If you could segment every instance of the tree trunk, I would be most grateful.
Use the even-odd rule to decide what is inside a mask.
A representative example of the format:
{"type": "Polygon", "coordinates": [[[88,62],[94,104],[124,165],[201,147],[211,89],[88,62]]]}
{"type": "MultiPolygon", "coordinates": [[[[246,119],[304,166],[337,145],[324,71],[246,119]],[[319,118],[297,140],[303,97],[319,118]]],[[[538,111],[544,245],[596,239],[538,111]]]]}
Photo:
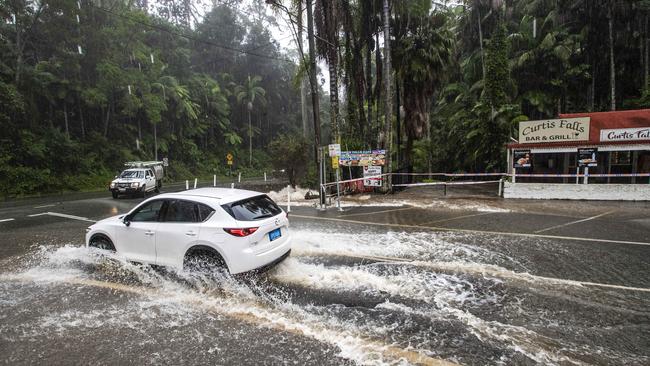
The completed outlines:
{"type": "MultiPolygon", "coordinates": [[[[386,155],[387,173],[392,173],[392,161],[391,157],[392,153],[392,125],[391,88],[390,90],[391,78],[390,49],[390,17],[388,0],[383,0],[383,17],[384,46],[385,50],[384,61],[384,74],[385,96],[384,115],[385,121],[385,128],[384,143],[383,145],[386,150],[386,155]]],[[[391,175],[388,175],[384,181],[386,185],[387,189],[391,190],[391,175]]]]}
{"type": "Polygon", "coordinates": [[[645,63],[644,61],[645,70],[643,74],[643,79],[644,81],[643,88],[646,89],[648,88],[648,63],[650,63],[650,53],[648,53],[648,49],[650,46],[650,39],[648,39],[648,14],[646,14],[645,17],[645,31],[643,34],[645,45],[644,50],[645,48],[645,63]]]}
{"type": "Polygon", "coordinates": [[[367,121],[366,125],[367,129],[366,136],[363,137],[368,141],[370,140],[370,136],[367,132],[371,130],[372,122],[372,108],[373,104],[372,75],[372,51],[370,47],[370,43],[372,42],[372,34],[369,34],[369,38],[367,41],[365,63],[366,61],[366,90],[367,112],[367,121]]]}
{"type": "Polygon", "coordinates": [[[589,111],[593,113],[595,106],[595,93],[596,73],[596,65],[595,61],[592,61],[592,68],[591,83],[589,97],[590,97],[589,106],[589,111]]]}
{"type": "Polygon", "coordinates": [[[70,138],[69,130],[68,115],[67,107],[67,103],[64,100],[64,114],[65,132],[67,137],[70,138]]]}
{"type": "MultiPolygon", "coordinates": [[[[303,137],[307,138],[309,133],[308,124],[307,96],[307,88],[306,81],[303,77],[300,84],[301,110],[301,117],[302,123],[303,137]]],[[[298,46],[301,57],[304,59],[303,34],[303,14],[302,1],[299,1],[297,9],[297,26],[298,46]]]]}
{"type": "Polygon", "coordinates": [[[338,59],[338,50],[330,50],[330,55],[328,64],[330,79],[330,112],[331,134],[331,143],[339,143],[338,116],[339,116],[338,85],[338,75],[337,71],[338,59]]]}
{"type": "Polygon", "coordinates": [[[482,67],[483,79],[485,79],[486,75],[486,68],[484,58],[483,44],[482,25],[480,10],[479,9],[477,5],[477,11],[478,17],[477,21],[478,27],[479,36],[480,50],[481,61],[482,67]]]}
{"type": "Polygon", "coordinates": [[[107,137],[109,125],[111,109],[111,106],[110,103],[108,107],[107,107],[104,124],[104,137],[107,137]]]}
{"type": "Polygon", "coordinates": [[[646,13],[645,18],[645,27],[644,38],[645,44],[644,51],[645,49],[644,76],[644,89],[648,89],[649,77],[649,71],[650,55],[649,51],[650,45],[650,40],[648,37],[648,30],[649,32],[648,25],[649,25],[648,20],[648,16],[646,13]]]}
{"type": "Polygon", "coordinates": [[[78,98],[78,107],[80,122],[81,136],[82,140],[85,139],[85,123],[83,113],[83,111],[80,98],[78,98]]]}
{"type": "Polygon", "coordinates": [[[157,123],[154,123],[153,126],[154,147],[154,160],[157,161],[158,161],[158,153],[157,134],[157,123]]]}
{"type": "Polygon", "coordinates": [[[316,78],[316,63],[314,35],[314,24],[313,17],[312,0],[306,0],[308,27],[309,63],[310,61],[309,70],[309,74],[311,91],[312,107],[314,130],[314,154],[316,171],[318,170],[319,158],[318,152],[321,142],[320,120],[319,109],[319,105],[318,86],[316,78]]]}
{"type": "Polygon", "coordinates": [[[609,41],[610,65],[610,74],[611,96],[611,110],[614,111],[616,110],[616,85],[615,72],[614,49],[613,26],[613,19],[611,5],[608,14],[609,41]]]}
{"type": "Polygon", "coordinates": [[[249,166],[252,166],[252,131],[251,116],[251,112],[249,108],[248,113],[248,118],[249,132],[248,130],[249,136],[249,166]]]}

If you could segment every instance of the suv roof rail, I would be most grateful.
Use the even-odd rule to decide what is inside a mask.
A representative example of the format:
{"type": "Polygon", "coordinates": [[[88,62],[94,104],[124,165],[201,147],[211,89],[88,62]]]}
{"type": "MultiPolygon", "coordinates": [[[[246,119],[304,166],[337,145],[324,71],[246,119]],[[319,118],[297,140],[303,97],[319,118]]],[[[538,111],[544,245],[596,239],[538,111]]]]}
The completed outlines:
{"type": "Polygon", "coordinates": [[[139,168],[150,167],[158,165],[163,165],[163,161],[133,161],[131,162],[126,162],[124,165],[131,168],[139,168]]]}

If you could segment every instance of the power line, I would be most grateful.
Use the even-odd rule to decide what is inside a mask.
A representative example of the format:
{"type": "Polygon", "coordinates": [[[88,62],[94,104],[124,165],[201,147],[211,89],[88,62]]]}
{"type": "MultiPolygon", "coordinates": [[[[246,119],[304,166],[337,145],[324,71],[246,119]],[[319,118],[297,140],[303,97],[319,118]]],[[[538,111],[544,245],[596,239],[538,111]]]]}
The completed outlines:
{"type": "MultiPolygon", "coordinates": [[[[133,22],[149,28],[164,32],[196,42],[203,43],[215,47],[223,49],[242,54],[269,59],[286,62],[294,63],[294,61],[290,59],[260,54],[224,45],[202,39],[153,24],[149,24],[124,14],[118,13],[100,6],[97,6],[91,3],[90,6],[111,15],[127,19],[133,22]]],[[[257,48],[262,48],[261,46],[257,48]]]]}

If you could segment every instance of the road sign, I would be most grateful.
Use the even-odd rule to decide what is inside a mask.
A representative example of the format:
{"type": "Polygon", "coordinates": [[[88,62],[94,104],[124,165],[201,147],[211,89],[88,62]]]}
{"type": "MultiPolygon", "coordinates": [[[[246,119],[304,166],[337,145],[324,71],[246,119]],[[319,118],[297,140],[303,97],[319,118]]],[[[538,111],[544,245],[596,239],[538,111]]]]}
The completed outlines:
{"type": "Polygon", "coordinates": [[[338,169],[339,167],[339,163],[338,156],[332,156],[331,158],[332,164],[332,168],[334,169],[338,169]]]}
{"type": "MultiPolygon", "coordinates": [[[[363,171],[364,177],[378,176],[382,174],[382,166],[364,166],[363,171]]],[[[378,178],[364,179],[364,186],[371,187],[382,187],[382,178],[380,177],[378,178]]]]}
{"type": "Polygon", "coordinates": [[[230,153],[228,153],[226,157],[227,159],[227,163],[228,165],[232,165],[233,163],[233,155],[230,153]]]}
{"type": "Polygon", "coordinates": [[[168,167],[169,165],[169,161],[167,157],[166,157],[162,159],[163,163],[163,165],[164,167],[168,167]]]}
{"type": "Polygon", "coordinates": [[[330,144],[329,146],[328,144],[329,155],[330,157],[339,156],[341,155],[341,148],[340,144],[330,144]]]}

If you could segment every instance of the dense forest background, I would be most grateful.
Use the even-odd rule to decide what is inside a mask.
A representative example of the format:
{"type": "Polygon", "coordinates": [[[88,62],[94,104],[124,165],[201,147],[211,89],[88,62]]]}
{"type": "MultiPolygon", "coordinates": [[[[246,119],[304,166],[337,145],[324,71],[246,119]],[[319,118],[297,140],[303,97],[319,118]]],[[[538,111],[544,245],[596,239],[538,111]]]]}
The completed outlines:
{"type": "Polygon", "coordinates": [[[265,170],[285,168],[296,180],[313,170],[315,135],[322,145],[339,140],[344,150],[386,147],[391,151],[394,169],[453,171],[498,171],[506,168],[503,145],[516,135],[517,121],[553,117],[560,113],[650,107],[648,86],[650,1],[594,0],[476,0],[435,2],[423,0],[260,0],[203,2],[199,0],[5,0],[0,5],[0,197],[51,191],[103,188],[126,160],[170,158],[169,180],[226,173],[225,153],[235,153],[236,169],[252,176],[265,170]],[[307,33],[312,22],[317,56],[323,71],[316,79],[318,113],[312,114],[307,33]],[[295,50],[282,49],[269,31],[275,24],[291,31],[289,37],[303,40],[295,50]],[[307,7],[313,6],[313,22],[308,21],[307,7]],[[386,53],[385,33],[390,36],[390,53],[386,53]]]}

